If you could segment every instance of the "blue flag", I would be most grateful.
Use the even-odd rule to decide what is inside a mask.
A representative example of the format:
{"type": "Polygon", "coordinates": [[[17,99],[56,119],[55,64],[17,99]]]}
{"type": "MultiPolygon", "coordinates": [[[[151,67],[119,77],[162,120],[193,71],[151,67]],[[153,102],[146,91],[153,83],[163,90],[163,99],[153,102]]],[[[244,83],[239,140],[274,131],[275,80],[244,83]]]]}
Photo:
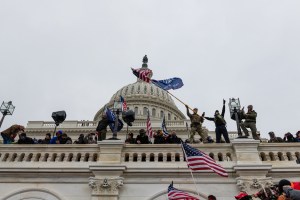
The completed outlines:
{"type": "MultiPolygon", "coordinates": [[[[115,114],[108,108],[106,108],[105,110],[105,114],[106,113],[109,125],[110,128],[113,133],[115,126],[116,115],[115,117],[115,114]]],[[[119,118],[118,120],[118,124],[117,131],[120,131],[123,127],[123,123],[119,118]]]]}
{"type": "Polygon", "coordinates": [[[181,88],[184,84],[183,85],[182,79],[175,77],[173,78],[162,80],[156,80],[152,79],[152,82],[157,86],[165,90],[173,89],[173,90],[181,88]]]}

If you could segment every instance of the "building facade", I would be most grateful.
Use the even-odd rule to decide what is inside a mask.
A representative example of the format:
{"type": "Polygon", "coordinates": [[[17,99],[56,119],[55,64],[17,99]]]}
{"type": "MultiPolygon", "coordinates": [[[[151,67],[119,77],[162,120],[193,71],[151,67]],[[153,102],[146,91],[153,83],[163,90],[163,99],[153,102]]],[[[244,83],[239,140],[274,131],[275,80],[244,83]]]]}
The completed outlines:
{"type": "MultiPolygon", "coordinates": [[[[236,133],[230,133],[231,143],[195,144],[193,146],[200,149],[210,156],[218,163],[224,167],[229,175],[228,178],[221,177],[209,170],[205,170],[193,173],[194,179],[184,160],[183,153],[180,144],[124,144],[128,132],[133,132],[136,136],[139,130],[146,127],[146,117],[149,109],[153,129],[157,130],[161,128],[162,117],[165,116],[168,129],[174,131],[184,140],[188,138],[190,122],[178,108],[168,93],[154,85],[137,80],[136,82],[123,87],[113,95],[109,102],[97,111],[92,121],[66,121],[57,128],[67,133],[74,141],[81,133],[85,134],[95,131],[98,121],[100,120],[106,106],[112,108],[113,104],[121,95],[126,99],[128,107],[136,113],[136,119],[131,127],[124,127],[122,131],[118,133],[119,140],[108,140],[100,141],[96,144],[45,145],[41,144],[29,145],[6,145],[0,144],[0,199],[7,200],[140,200],[167,200],[167,187],[173,181],[176,188],[195,194],[199,194],[201,199],[206,199],[211,193],[221,200],[232,200],[237,193],[242,190],[251,194],[261,189],[269,186],[283,178],[293,181],[299,181],[300,168],[296,161],[300,159],[300,143],[282,143],[274,144],[264,143],[251,139],[236,139],[236,133]]],[[[52,133],[55,126],[54,122],[36,121],[29,121],[26,128],[27,135],[41,140],[48,132],[52,133]]],[[[148,64],[145,60],[141,69],[147,69],[148,64]]],[[[215,132],[206,130],[212,137],[215,132]]],[[[108,136],[112,133],[108,132],[108,136]]]]}

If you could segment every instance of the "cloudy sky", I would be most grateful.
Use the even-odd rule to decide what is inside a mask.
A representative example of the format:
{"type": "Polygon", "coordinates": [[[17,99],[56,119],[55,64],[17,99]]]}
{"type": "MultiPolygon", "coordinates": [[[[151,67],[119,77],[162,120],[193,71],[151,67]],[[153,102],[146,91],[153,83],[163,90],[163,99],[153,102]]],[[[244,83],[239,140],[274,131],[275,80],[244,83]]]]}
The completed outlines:
{"type": "MultiPolygon", "coordinates": [[[[280,136],[289,131],[293,133],[300,129],[299,89],[300,59],[299,53],[300,45],[300,0],[282,1],[277,0],[229,1],[225,0],[207,1],[201,0],[179,1],[175,0],[163,1],[159,0],[145,1],[137,0],[121,1],[103,0],[99,1],[55,0],[51,1],[31,0],[24,1],[0,0],[0,61],[1,77],[0,82],[1,90],[0,101],[12,101],[16,108],[14,116],[7,116],[1,130],[15,123],[26,125],[28,121],[40,120],[42,121],[51,120],[51,112],[59,110],[67,110],[67,120],[92,120],[95,114],[111,97],[120,88],[136,80],[129,69],[140,67],[143,56],[147,53],[149,60],[149,66],[153,71],[155,79],[163,79],[177,76],[183,79],[185,85],[180,89],[171,92],[192,107],[198,107],[200,112],[205,111],[207,116],[212,115],[216,109],[221,109],[223,98],[239,97],[243,106],[253,104],[258,114],[257,128],[265,135],[272,130],[280,136]]],[[[229,130],[235,130],[235,122],[229,119],[228,108],[226,115],[229,130]]],[[[213,123],[206,121],[204,125],[213,130],[213,123]]],[[[175,100],[179,109],[185,112],[184,106],[175,100]]]]}

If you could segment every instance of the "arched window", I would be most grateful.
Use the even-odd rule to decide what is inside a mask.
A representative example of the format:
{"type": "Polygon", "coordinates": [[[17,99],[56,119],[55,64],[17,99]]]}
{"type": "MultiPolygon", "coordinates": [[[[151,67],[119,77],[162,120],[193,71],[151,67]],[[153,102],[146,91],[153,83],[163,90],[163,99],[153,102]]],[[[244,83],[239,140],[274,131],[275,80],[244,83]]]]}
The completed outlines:
{"type": "Polygon", "coordinates": [[[138,85],[137,93],[139,94],[140,92],[140,85],[138,85]]]}
{"type": "Polygon", "coordinates": [[[147,92],[147,86],[145,84],[144,89],[144,94],[148,93],[147,92]]]}
{"type": "Polygon", "coordinates": [[[171,115],[172,114],[168,113],[168,120],[171,120],[171,115]]]}
{"type": "Polygon", "coordinates": [[[143,115],[146,116],[147,116],[148,110],[147,106],[146,108],[145,106],[143,109],[143,115]]]}
{"type": "Polygon", "coordinates": [[[125,95],[127,95],[128,91],[129,88],[127,86],[125,90],[125,95]]]}
{"type": "Polygon", "coordinates": [[[155,117],[156,115],[156,109],[154,107],[152,110],[152,117],[155,117]]]}
{"type": "Polygon", "coordinates": [[[155,94],[154,93],[153,87],[151,86],[150,92],[151,90],[151,95],[155,94]]]}
{"type": "Polygon", "coordinates": [[[135,93],[134,92],[134,86],[132,86],[131,90],[131,94],[135,93]]]}
{"type": "Polygon", "coordinates": [[[138,107],[135,107],[134,109],[135,115],[138,115],[138,107]]]}
{"type": "Polygon", "coordinates": [[[160,116],[161,120],[162,119],[164,115],[164,113],[161,109],[160,116]]]}

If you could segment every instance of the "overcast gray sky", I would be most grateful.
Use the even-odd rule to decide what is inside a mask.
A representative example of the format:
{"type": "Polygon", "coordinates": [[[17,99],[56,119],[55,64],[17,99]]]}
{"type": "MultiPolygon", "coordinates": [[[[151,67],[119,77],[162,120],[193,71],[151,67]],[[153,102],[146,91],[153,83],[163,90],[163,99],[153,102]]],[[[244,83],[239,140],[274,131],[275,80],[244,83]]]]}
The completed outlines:
{"type": "MultiPolygon", "coordinates": [[[[149,68],[153,70],[153,79],[164,79],[174,77],[181,77],[185,85],[180,89],[170,92],[192,107],[198,107],[200,112],[204,111],[211,117],[216,109],[221,109],[223,98],[239,97],[243,106],[253,104],[258,114],[257,128],[265,135],[272,130],[279,136],[288,131],[294,133],[300,129],[299,89],[300,59],[299,53],[300,43],[300,0],[283,1],[275,0],[229,1],[223,0],[213,1],[199,0],[179,1],[175,0],[163,1],[159,0],[145,1],[138,0],[120,1],[55,0],[51,1],[38,0],[32,1],[0,0],[0,60],[1,76],[0,83],[1,89],[0,102],[12,100],[16,108],[14,116],[7,116],[1,130],[15,123],[26,125],[29,120],[51,120],[52,111],[67,110],[67,120],[92,120],[97,111],[105,104],[118,89],[137,80],[129,69],[140,67],[143,56],[147,53],[149,60],[149,68]]],[[[231,120],[227,109],[226,117],[229,130],[235,130],[235,122],[231,120]]],[[[213,130],[213,122],[205,121],[204,125],[213,130]]],[[[183,105],[174,100],[181,111],[186,112],[183,105]]]]}

